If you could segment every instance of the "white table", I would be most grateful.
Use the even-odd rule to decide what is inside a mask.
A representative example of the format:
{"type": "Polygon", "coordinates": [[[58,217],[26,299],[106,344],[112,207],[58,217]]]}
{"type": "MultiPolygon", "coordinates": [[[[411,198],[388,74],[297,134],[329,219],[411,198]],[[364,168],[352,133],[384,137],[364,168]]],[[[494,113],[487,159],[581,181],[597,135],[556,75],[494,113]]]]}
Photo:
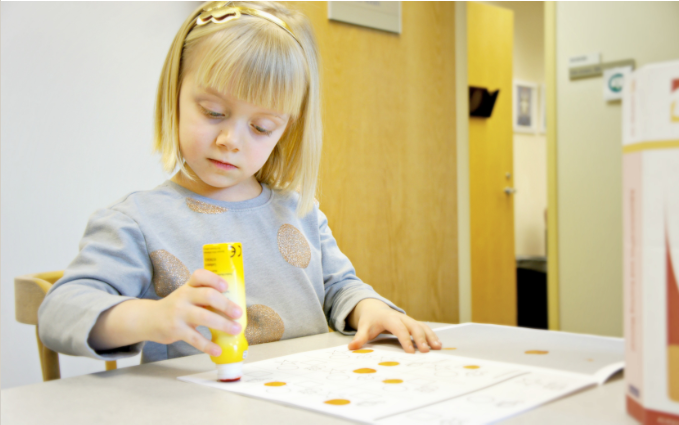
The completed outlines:
{"type": "MultiPolygon", "coordinates": [[[[348,424],[353,422],[309,411],[290,407],[179,381],[177,377],[206,371],[215,367],[207,355],[196,355],[116,370],[20,387],[1,391],[0,424],[5,425],[30,425],[161,424],[166,425],[207,424],[348,424]]],[[[507,424],[571,425],[638,424],[625,412],[624,381],[621,372],[604,385],[586,390],[501,422],[507,424]]],[[[335,332],[250,347],[248,363],[296,353],[346,344],[352,339],[335,332]]],[[[430,323],[432,328],[445,325],[430,323]]]]}

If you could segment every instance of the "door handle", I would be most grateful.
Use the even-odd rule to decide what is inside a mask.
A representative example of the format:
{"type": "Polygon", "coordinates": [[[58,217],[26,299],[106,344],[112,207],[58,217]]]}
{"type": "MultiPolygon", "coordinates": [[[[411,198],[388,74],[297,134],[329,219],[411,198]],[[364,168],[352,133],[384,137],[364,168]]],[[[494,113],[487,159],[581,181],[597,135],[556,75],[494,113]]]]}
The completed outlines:
{"type": "Polygon", "coordinates": [[[504,191],[507,195],[510,195],[515,193],[518,191],[514,188],[510,187],[506,187],[505,186],[504,191]]]}

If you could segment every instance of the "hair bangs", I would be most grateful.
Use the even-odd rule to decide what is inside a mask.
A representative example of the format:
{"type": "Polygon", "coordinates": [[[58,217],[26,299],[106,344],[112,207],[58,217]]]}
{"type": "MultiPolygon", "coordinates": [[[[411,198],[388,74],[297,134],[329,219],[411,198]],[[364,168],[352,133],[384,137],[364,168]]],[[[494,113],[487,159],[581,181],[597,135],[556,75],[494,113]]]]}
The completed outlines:
{"type": "Polygon", "coordinates": [[[237,21],[230,22],[227,31],[215,32],[205,43],[204,49],[198,54],[202,56],[200,64],[196,70],[196,84],[215,90],[221,93],[228,93],[240,100],[266,108],[288,114],[295,119],[300,115],[300,108],[307,93],[308,81],[308,70],[302,49],[290,34],[270,23],[257,18],[243,17],[237,21]]]}

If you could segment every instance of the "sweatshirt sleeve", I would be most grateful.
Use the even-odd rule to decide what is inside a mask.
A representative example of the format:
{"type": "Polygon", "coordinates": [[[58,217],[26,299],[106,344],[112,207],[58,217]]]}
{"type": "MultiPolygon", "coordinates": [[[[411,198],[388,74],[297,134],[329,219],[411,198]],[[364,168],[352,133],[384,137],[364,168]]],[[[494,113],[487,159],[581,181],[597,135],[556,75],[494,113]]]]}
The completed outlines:
{"type": "Polygon", "coordinates": [[[112,209],[101,209],[91,216],[80,244],[79,254],[66,270],[64,276],[50,289],[39,310],[39,332],[42,342],[51,349],[61,353],[104,360],[112,360],[137,355],[141,350],[144,343],[103,351],[94,351],[88,343],[89,335],[100,314],[121,302],[139,297],[150,288],[152,276],[152,265],[148,254],[144,237],[137,223],[127,215],[112,209]]]}
{"type": "Polygon", "coordinates": [[[319,230],[321,245],[322,264],[325,290],[324,311],[332,327],[336,330],[347,335],[355,334],[355,330],[347,327],[346,319],[359,301],[369,298],[373,298],[382,301],[399,312],[405,312],[396,306],[392,302],[381,296],[369,285],[361,281],[356,275],[354,267],[348,257],[340,251],[328,225],[326,216],[318,209],[319,230]]]}

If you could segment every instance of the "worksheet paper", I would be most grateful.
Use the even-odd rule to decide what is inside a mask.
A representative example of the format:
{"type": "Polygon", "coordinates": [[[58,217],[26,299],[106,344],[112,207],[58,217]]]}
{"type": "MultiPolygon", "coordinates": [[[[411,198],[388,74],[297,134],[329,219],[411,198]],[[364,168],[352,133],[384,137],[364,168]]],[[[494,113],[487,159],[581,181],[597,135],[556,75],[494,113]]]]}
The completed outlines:
{"type": "MultiPolygon", "coordinates": [[[[602,384],[624,367],[624,340],[620,338],[595,336],[591,335],[508,326],[472,323],[466,323],[434,329],[444,346],[442,353],[455,356],[489,360],[587,375],[595,378],[598,384],[602,384]]],[[[382,336],[373,342],[373,346],[396,351],[403,352],[394,336],[382,336]]]]}
{"type": "MultiPolygon", "coordinates": [[[[595,385],[601,380],[601,370],[611,369],[607,364],[592,373],[578,373],[564,369],[561,363],[558,370],[531,365],[531,362],[544,363],[544,360],[523,360],[523,364],[512,363],[458,354],[474,347],[477,353],[483,354],[485,346],[477,340],[467,346],[460,336],[469,332],[470,328],[463,325],[437,330],[446,348],[452,349],[428,353],[405,354],[391,338],[383,338],[360,350],[351,351],[345,345],[244,364],[244,376],[239,382],[227,383],[217,381],[216,370],[178,378],[181,380],[372,424],[484,424],[503,419],[587,387],[595,385]],[[451,344],[451,338],[460,344],[451,344]]],[[[541,359],[553,353],[545,347],[554,349],[559,343],[542,344],[524,335],[527,344],[521,347],[523,357],[541,359]]],[[[495,347],[495,357],[511,356],[501,345],[495,347]]],[[[586,356],[593,353],[572,354],[586,363],[597,360],[586,356]]],[[[492,329],[480,341],[510,327],[492,329]]],[[[490,325],[472,325],[482,334],[490,325]]],[[[564,368],[577,369],[575,363],[564,368]]],[[[568,355],[562,355],[562,362],[568,355]]]]}

